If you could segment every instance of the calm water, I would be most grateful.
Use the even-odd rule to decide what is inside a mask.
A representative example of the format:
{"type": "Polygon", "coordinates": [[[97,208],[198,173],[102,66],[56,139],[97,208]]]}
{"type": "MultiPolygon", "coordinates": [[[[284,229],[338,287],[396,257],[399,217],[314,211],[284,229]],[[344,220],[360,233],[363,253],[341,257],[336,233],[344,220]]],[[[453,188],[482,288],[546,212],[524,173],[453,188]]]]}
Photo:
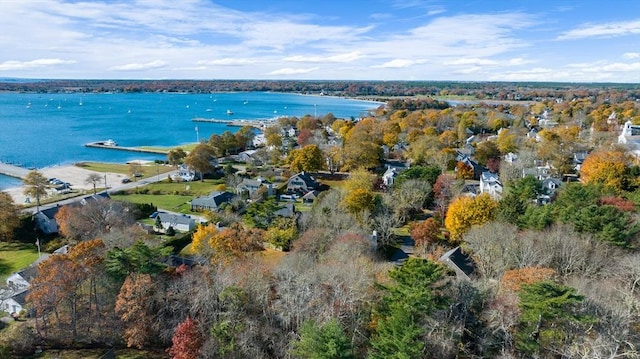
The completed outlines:
{"type": "MultiPolygon", "coordinates": [[[[196,142],[197,138],[206,140],[211,134],[238,130],[223,124],[192,122],[192,118],[212,118],[226,120],[255,119],[269,119],[281,116],[323,115],[331,111],[336,117],[357,117],[380,104],[338,98],[255,92],[251,93],[178,94],[143,93],[139,94],[42,94],[0,93],[0,161],[35,168],[86,161],[123,162],[134,159],[165,159],[161,156],[105,149],[88,148],[83,145],[89,142],[112,139],[122,146],[172,146],[196,142]],[[232,111],[232,115],[227,115],[227,110],[232,111]]],[[[0,189],[20,185],[20,181],[0,175],[0,189]]]]}

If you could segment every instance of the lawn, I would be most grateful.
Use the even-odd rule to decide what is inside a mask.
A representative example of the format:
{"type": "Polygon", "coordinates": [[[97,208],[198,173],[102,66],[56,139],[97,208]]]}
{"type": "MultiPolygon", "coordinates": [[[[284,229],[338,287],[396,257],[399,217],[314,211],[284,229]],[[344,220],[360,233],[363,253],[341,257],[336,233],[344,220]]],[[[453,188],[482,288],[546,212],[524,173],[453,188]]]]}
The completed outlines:
{"type": "Polygon", "coordinates": [[[34,243],[17,243],[13,242],[9,243],[4,242],[0,242],[0,283],[4,283],[6,279],[10,274],[15,272],[28,266],[38,258],[37,248],[34,243]]]}
{"type": "Polygon", "coordinates": [[[194,143],[190,144],[187,144],[175,147],[170,147],[148,146],[141,146],[137,148],[167,153],[172,150],[174,149],[181,148],[185,151],[188,152],[194,149],[198,144],[199,143],[194,143]]]}
{"type": "Polygon", "coordinates": [[[151,203],[157,207],[176,212],[183,213],[191,213],[189,204],[187,202],[192,200],[194,196],[162,194],[157,195],[149,194],[132,194],[126,195],[118,194],[114,194],[110,197],[115,200],[128,202],[142,204],[146,204],[151,203]]]}
{"type": "MultiPolygon", "coordinates": [[[[93,171],[105,173],[105,172],[122,174],[127,175],[131,173],[131,167],[127,164],[120,164],[96,162],[83,162],[75,164],[76,166],[93,171]]],[[[138,171],[143,174],[143,177],[151,177],[159,174],[163,174],[172,171],[173,167],[165,165],[148,164],[150,165],[140,165],[138,171]]]]}

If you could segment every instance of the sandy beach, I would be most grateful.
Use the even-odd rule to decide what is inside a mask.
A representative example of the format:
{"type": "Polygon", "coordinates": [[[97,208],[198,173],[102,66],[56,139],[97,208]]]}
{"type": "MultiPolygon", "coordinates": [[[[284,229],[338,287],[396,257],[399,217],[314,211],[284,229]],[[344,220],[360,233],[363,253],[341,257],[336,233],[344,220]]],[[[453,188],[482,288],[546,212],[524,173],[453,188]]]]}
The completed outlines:
{"type": "MultiPolygon", "coordinates": [[[[57,166],[47,167],[37,170],[40,172],[47,178],[57,178],[64,182],[70,183],[73,190],[92,190],[94,185],[85,183],[85,181],[90,174],[97,173],[103,177],[105,177],[105,173],[97,172],[85,169],[72,165],[65,165],[63,166],[57,166]]],[[[25,203],[26,197],[23,193],[24,186],[5,189],[2,191],[9,193],[13,199],[14,203],[19,205],[25,203]]],[[[122,179],[127,175],[112,173],[106,173],[106,174],[107,187],[114,187],[120,185],[122,179]]],[[[96,186],[100,188],[104,187],[104,183],[101,183],[96,186]]]]}

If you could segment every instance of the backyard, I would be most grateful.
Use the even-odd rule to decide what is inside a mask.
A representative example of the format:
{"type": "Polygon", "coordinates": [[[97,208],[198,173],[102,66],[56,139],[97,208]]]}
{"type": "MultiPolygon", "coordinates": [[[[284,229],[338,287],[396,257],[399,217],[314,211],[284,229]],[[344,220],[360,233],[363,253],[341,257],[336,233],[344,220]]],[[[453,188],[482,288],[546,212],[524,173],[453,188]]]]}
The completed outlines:
{"type": "Polygon", "coordinates": [[[9,275],[22,269],[28,266],[38,258],[38,252],[35,243],[5,242],[0,242],[0,283],[4,283],[6,279],[9,275]]]}

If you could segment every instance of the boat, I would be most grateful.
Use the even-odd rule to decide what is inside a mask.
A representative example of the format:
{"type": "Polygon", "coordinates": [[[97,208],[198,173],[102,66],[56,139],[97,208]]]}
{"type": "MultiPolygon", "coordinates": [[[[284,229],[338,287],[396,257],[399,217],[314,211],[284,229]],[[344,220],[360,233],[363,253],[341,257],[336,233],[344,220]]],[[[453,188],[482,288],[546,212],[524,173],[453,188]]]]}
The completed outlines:
{"type": "Polygon", "coordinates": [[[110,139],[107,140],[102,142],[103,145],[106,146],[110,146],[114,147],[118,145],[117,144],[114,140],[110,139]]]}
{"type": "Polygon", "coordinates": [[[227,110],[226,113],[228,115],[233,115],[234,114],[231,110],[227,110]]]}
{"type": "Polygon", "coordinates": [[[207,112],[212,112],[213,110],[211,108],[207,108],[206,111],[207,112]]]}

